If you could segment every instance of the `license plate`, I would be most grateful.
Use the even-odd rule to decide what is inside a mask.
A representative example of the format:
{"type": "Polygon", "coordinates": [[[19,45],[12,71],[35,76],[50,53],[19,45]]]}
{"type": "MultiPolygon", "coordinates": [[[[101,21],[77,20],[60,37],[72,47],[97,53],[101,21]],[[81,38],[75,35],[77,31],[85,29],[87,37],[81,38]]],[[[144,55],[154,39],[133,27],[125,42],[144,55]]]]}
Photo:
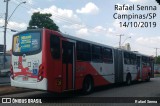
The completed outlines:
{"type": "Polygon", "coordinates": [[[27,81],[28,79],[28,77],[26,75],[24,78],[23,76],[23,81],[27,81]]]}

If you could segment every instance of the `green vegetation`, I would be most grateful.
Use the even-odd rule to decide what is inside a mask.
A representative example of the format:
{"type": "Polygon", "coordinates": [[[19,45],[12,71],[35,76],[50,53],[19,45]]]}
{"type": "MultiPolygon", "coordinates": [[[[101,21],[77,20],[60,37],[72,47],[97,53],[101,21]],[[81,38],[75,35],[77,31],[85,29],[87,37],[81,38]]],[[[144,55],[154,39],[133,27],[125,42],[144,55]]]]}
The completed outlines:
{"type": "Polygon", "coordinates": [[[160,74],[154,74],[154,77],[160,77],[160,74]]]}
{"type": "Polygon", "coordinates": [[[34,15],[31,16],[31,20],[29,21],[29,25],[27,29],[32,29],[41,28],[45,28],[57,31],[60,31],[59,28],[54,22],[51,18],[52,14],[46,14],[48,13],[44,14],[41,14],[40,12],[36,12],[32,14],[34,15]]]}
{"type": "Polygon", "coordinates": [[[155,57],[155,60],[156,64],[160,64],[160,56],[156,56],[158,57],[155,57]]]}

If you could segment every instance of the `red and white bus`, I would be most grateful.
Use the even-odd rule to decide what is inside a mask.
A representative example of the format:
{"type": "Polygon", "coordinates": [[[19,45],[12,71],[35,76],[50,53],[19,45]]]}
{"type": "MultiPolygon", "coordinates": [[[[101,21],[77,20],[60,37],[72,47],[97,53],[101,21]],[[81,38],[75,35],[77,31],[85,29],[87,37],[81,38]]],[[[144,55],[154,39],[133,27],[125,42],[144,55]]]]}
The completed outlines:
{"type": "Polygon", "coordinates": [[[36,29],[32,30],[25,31],[18,33],[13,36],[11,71],[11,84],[12,86],[44,90],[61,93],[65,91],[83,89],[84,92],[88,93],[92,91],[94,87],[99,86],[106,85],[114,83],[118,83],[127,82],[129,85],[131,81],[138,80],[150,80],[150,78],[153,74],[153,60],[148,56],[133,52],[119,49],[93,42],[82,39],[64,34],[56,31],[45,29],[36,29]]]}

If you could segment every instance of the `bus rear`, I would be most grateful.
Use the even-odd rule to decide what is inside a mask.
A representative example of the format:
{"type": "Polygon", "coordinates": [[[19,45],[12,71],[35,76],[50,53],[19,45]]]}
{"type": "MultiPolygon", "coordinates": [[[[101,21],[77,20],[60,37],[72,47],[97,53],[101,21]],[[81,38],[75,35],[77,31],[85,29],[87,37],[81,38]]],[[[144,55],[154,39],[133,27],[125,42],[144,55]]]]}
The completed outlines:
{"type": "Polygon", "coordinates": [[[42,31],[44,30],[32,30],[30,31],[26,31],[16,34],[13,37],[12,47],[12,51],[11,70],[11,86],[21,87],[28,88],[36,89],[47,90],[47,80],[45,77],[45,73],[43,72],[42,59],[42,31]]]}

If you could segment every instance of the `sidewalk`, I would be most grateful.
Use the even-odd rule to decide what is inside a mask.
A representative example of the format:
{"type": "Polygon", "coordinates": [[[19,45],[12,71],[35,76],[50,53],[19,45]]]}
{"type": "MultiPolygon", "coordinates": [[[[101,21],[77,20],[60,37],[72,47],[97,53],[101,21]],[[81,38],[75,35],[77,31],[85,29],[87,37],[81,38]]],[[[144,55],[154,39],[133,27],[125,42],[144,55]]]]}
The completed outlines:
{"type": "Polygon", "coordinates": [[[19,88],[13,87],[9,85],[11,84],[6,85],[8,84],[1,84],[0,87],[0,96],[12,94],[18,93],[27,92],[31,91],[31,89],[19,88]]]}

